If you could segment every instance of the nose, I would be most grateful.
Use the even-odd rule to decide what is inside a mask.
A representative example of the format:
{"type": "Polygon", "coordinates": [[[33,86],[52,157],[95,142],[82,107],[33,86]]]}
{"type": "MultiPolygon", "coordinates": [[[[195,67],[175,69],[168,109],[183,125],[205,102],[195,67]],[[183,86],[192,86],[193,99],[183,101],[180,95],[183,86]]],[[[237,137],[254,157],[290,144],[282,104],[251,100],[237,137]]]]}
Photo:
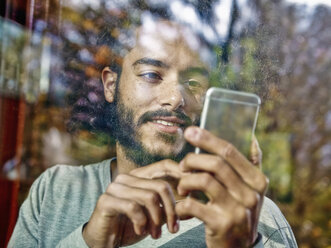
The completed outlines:
{"type": "Polygon", "coordinates": [[[185,101],[183,87],[179,84],[178,80],[171,80],[173,81],[164,84],[160,91],[159,99],[161,106],[169,109],[170,110],[176,110],[184,107],[185,105],[185,101]]]}

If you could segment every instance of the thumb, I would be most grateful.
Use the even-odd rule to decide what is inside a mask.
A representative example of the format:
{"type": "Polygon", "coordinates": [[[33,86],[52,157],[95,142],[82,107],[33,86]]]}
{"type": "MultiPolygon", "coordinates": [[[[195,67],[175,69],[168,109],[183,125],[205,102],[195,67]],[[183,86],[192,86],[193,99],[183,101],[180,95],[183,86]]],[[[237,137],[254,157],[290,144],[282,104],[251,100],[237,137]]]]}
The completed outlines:
{"type": "Polygon", "coordinates": [[[260,148],[259,144],[255,136],[253,136],[251,145],[250,150],[250,161],[256,166],[260,168],[261,168],[262,160],[262,152],[260,148]]]}

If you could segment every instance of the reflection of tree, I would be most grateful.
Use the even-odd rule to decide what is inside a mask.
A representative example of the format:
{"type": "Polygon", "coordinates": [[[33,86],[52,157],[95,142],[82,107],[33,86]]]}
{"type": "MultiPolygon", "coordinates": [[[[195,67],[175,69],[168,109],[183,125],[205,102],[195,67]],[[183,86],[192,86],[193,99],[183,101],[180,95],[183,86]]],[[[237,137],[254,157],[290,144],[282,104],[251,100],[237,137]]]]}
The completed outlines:
{"type": "MultiPolygon", "coordinates": [[[[218,50],[222,55],[221,80],[222,86],[256,92],[263,97],[264,103],[260,118],[259,134],[265,155],[265,169],[272,179],[270,187],[270,195],[286,202],[283,208],[295,230],[301,246],[318,247],[325,245],[330,216],[325,216],[325,209],[330,211],[327,200],[330,196],[330,187],[328,183],[330,172],[330,95],[328,83],[330,76],[330,51],[328,47],[330,40],[327,31],[327,22],[330,18],[330,9],[319,6],[309,20],[301,15],[303,8],[290,6],[278,1],[272,2],[251,1],[249,6],[252,16],[248,20],[243,13],[247,8],[233,1],[232,13],[228,35],[225,40],[223,50],[218,50]],[[311,199],[318,199],[316,203],[311,199]]],[[[80,99],[73,97],[74,102],[80,101],[82,110],[89,112],[87,104],[103,93],[98,80],[98,65],[108,64],[101,58],[114,56],[114,51],[106,48],[104,44],[91,48],[91,40],[105,23],[109,24],[116,19],[116,25],[108,27],[112,37],[112,48],[117,47],[116,41],[121,33],[125,33],[131,21],[125,11],[113,10],[108,16],[109,20],[105,22],[105,14],[88,8],[79,16],[94,17],[88,21],[94,24],[94,29],[89,31],[87,23],[76,16],[75,28],[84,39],[86,45],[72,43],[64,37],[66,52],[71,51],[65,56],[69,59],[65,66],[68,75],[77,83],[70,83],[72,92],[81,89],[87,94],[81,94],[80,99]],[[83,50],[93,59],[84,61],[78,59],[83,50]],[[97,94],[93,97],[87,97],[91,90],[97,94]],[[85,76],[92,78],[83,83],[85,76]]],[[[143,10],[159,11],[150,7],[143,1],[136,1],[135,6],[138,15],[143,10]]],[[[201,8],[208,12],[213,2],[206,1],[205,5],[201,8]]],[[[200,11],[202,18],[209,18],[200,11]]],[[[68,14],[68,21],[72,17],[68,14]]],[[[216,84],[219,79],[215,77],[216,84]]]]}
{"type": "MultiPolygon", "coordinates": [[[[295,164],[295,181],[294,196],[296,199],[296,205],[293,212],[298,216],[305,216],[307,221],[302,227],[309,225],[308,220],[315,221],[319,219],[319,213],[323,208],[321,208],[321,202],[311,203],[312,199],[323,196],[331,196],[330,187],[327,182],[330,176],[331,170],[330,148],[331,144],[330,134],[330,116],[331,102],[330,97],[331,93],[329,81],[331,77],[330,69],[331,65],[330,58],[331,55],[329,47],[331,43],[331,38],[327,33],[328,25],[327,20],[331,18],[331,13],[330,9],[321,7],[316,9],[306,30],[302,31],[294,30],[291,34],[293,38],[285,45],[283,57],[284,65],[282,69],[285,73],[281,78],[280,90],[283,96],[288,101],[277,101],[279,108],[275,115],[286,119],[283,123],[277,123],[280,128],[292,130],[294,135],[291,144],[293,160],[295,164]]],[[[328,229],[326,220],[331,217],[329,208],[329,216],[325,220],[321,230],[315,223],[310,228],[316,238],[320,236],[324,230],[328,229]]],[[[298,21],[297,12],[293,12],[294,21],[298,21]]],[[[296,23],[290,23],[297,29],[296,23]]],[[[302,233],[306,238],[308,233],[302,233]]]]}
{"type": "MultiPolygon", "coordinates": [[[[258,124],[258,137],[264,151],[264,168],[271,178],[270,193],[272,197],[282,201],[283,210],[292,224],[301,247],[322,247],[327,245],[331,227],[330,184],[331,151],[330,136],[331,124],[330,75],[331,39],[328,31],[331,12],[327,7],[318,7],[307,19],[304,8],[286,5],[284,1],[233,1],[227,37],[224,37],[222,49],[215,49],[221,58],[218,72],[212,73],[212,83],[218,85],[220,80],[223,87],[255,92],[262,96],[264,102],[258,124]]],[[[31,128],[31,156],[40,159],[41,132],[43,125],[55,126],[47,119],[49,105],[56,108],[52,113],[64,117],[61,108],[68,107],[75,109],[72,128],[78,131],[76,147],[72,152],[75,159],[85,161],[102,157],[105,153],[100,154],[81,140],[89,140],[91,144],[109,143],[109,139],[102,133],[94,132],[94,136],[85,130],[91,130],[96,124],[89,118],[90,114],[103,113],[103,89],[99,79],[100,68],[109,65],[112,60],[121,65],[121,56],[127,47],[126,38],[142,15],[148,11],[160,15],[169,14],[169,1],[161,1],[163,5],[153,1],[108,1],[119,3],[111,7],[103,0],[99,9],[83,5],[76,9],[57,0],[44,1],[36,0],[33,16],[33,30],[42,34],[47,34],[52,40],[52,66],[50,74],[50,90],[47,96],[39,99],[40,103],[35,106],[36,112],[31,115],[34,120],[26,126],[31,128]],[[157,3],[152,6],[149,2],[157,3]]],[[[201,19],[207,22],[213,19],[212,14],[216,1],[178,1],[194,8],[201,19]]],[[[64,131],[63,123],[60,129],[64,131]]]]}
{"type": "MultiPolygon", "coordinates": [[[[328,28],[331,12],[329,8],[320,6],[312,12],[304,14],[308,10],[303,7],[287,6],[279,3],[254,1],[254,8],[258,18],[254,20],[256,24],[236,34],[231,46],[232,52],[229,63],[224,67],[223,84],[230,87],[247,90],[260,91],[264,99],[264,104],[259,123],[259,130],[262,147],[265,153],[265,169],[272,179],[270,189],[272,196],[285,201],[284,210],[294,228],[301,247],[322,247],[328,244],[327,238],[330,234],[330,204],[331,190],[329,182],[331,173],[330,142],[331,89],[329,84],[331,63],[330,59],[331,55],[330,49],[331,39],[328,28]],[[290,173],[291,177],[290,181],[286,179],[284,172],[290,173]],[[285,151],[283,147],[289,147],[289,153],[285,151]],[[275,156],[281,150],[281,154],[275,156]]],[[[239,15],[238,24],[242,20],[239,15]]]]}

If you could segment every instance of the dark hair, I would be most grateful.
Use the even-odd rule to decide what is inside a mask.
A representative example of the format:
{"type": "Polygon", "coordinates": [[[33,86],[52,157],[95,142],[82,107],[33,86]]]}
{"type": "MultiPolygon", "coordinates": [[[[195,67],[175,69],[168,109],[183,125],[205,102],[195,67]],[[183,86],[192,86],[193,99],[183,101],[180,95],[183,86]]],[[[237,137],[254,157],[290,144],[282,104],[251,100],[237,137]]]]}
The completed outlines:
{"type": "MultiPolygon", "coordinates": [[[[102,27],[97,35],[96,43],[89,44],[96,48],[90,49],[95,52],[94,58],[94,62],[82,66],[87,66],[84,74],[70,67],[66,68],[65,75],[71,86],[71,93],[68,98],[68,102],[72,107],[72,112],[71,117],[67,124],[68,129],[71,133],[81,129],[88,130],[94,132],[106,132],[111,134],[108,121],[105,117],[105,109],[110,110],[114,109],[113,104],[108,103],[104,97],[103,86],[100,80],[100,73],[104,67],[109,66],[112,70],[118,74],[118,84],[121,73],[122,58],[130,49],[134,43],[135,29],[141,25],[141,15],[148,15],[154,19],[173,20],[177,22],[176,17],[171,14],[167,4],[155,6],[148,6],[141,1],[130,1],[129,12],[123,9],[118,9],[117,12],[105,12],[101,19],[97,17],[96,24],[102,27]]],[[[211,17],[212,1],[197,1],[196,8],[201,19],[206,22],[210,22],[211,17]]],[[[202,32],[196,32],[198,37],[208,49],[212,50],[215,44],[207,39],[202,32]]],[[[94,37],[89,37],[92,42],[94,37]]]]}

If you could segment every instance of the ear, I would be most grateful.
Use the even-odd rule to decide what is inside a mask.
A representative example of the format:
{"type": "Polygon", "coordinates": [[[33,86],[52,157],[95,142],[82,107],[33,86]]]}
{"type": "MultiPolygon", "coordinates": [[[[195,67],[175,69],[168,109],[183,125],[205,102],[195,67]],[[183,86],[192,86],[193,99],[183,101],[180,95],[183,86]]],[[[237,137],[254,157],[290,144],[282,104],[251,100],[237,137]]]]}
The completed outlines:
{"type": "Polygon", "coordinates": [[[117,76],[118,76],[116,72],[112,71],[109,67],[105,67],[103,70],[101,75],[104,88],[104,92],[105,98],[110,103],[114,101],[114,99],[116,87],[117,76]]]}

